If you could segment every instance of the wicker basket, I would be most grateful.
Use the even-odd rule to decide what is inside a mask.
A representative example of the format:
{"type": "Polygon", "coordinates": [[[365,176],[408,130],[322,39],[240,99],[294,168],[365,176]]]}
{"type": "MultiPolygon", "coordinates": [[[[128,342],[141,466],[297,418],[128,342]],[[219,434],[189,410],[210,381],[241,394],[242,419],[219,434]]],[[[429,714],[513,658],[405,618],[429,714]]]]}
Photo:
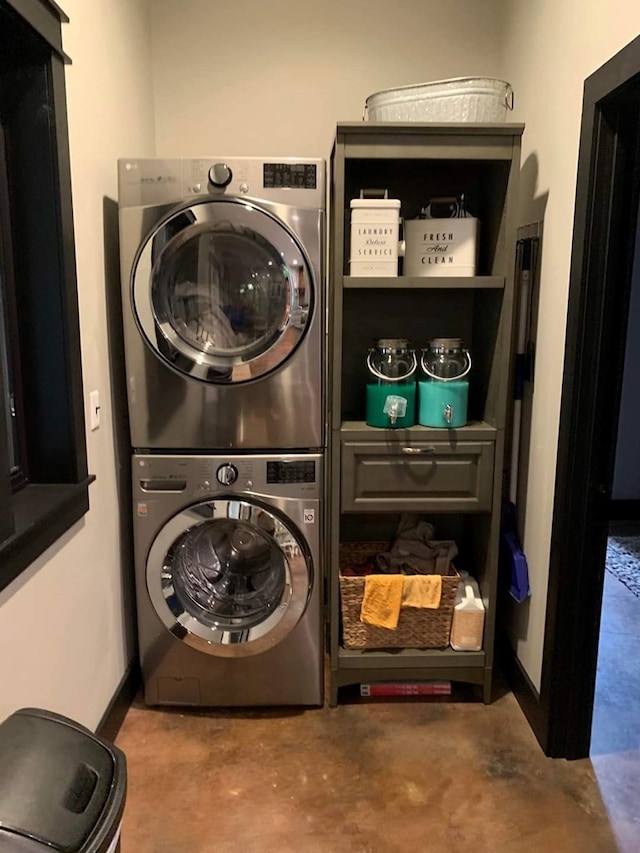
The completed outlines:
{"type": "MultiPolygon", "coordinates": [[[[459,577],[452,565],[450,576],[442,576],[442,591],[440,605],[437,609],[415,608],[401,608],[397,629],[393,630],[373,626],[359,621],[365,585],[365,577],[347,577],[339,575],[342,621],[343,646],[351,649],[374,648],[446,648],[448,644],[459,577]]],[[[376,555],[389,549],[389,541],[345,542],[340,544],[339,560],[341,569],[362,564],[376,555]]]]}

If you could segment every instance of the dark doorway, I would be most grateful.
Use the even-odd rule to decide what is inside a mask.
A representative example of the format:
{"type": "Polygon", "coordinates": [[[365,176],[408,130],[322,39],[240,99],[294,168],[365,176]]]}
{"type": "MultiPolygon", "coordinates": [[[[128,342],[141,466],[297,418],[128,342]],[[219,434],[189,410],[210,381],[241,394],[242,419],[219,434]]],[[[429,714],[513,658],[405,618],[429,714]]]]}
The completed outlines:
{"type": "Polygon", "coordinates": [[[640,740],[640,444],[638,436],[640,419],[640,232],[636,231],[635,255],[628,314],[626,344],[612,496],[609,508],[609,524],[603,597],[600,625],[596,681],[591,732],[590,753],[597,774],[602,760],[636,751],[640,740]]]}
{"type": "Polygon", "coordinates": [[[610,502],[612,489],[640,189],[640,41],[639,37],[585,81],[578,169],[565,354],[541,687],[539,699],[521,702],[545,753],[554,757],[583,758],[589,755],[610,502]]]}

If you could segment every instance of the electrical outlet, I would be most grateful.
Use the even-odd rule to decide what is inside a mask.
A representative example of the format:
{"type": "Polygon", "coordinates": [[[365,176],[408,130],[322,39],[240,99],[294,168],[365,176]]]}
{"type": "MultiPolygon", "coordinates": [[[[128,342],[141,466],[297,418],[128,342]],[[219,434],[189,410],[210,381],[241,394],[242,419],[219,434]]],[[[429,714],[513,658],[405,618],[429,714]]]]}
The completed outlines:
{"type": "Polygon", "coordinates": [[[90,429],[93,431],[97,430],[100,426],[100,411],[99,392],[96,390],[90,392],[89,398],[90,416],[90,429]]]}

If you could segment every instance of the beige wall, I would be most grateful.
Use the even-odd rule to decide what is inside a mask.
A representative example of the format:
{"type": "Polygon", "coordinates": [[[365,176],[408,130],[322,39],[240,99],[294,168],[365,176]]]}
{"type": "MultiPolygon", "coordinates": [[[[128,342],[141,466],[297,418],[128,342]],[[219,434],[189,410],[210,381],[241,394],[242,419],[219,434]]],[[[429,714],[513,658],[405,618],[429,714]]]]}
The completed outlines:
{"type": "Polygon", "coordinates": [[[640,5],[634,0],[593,0],[587,3],[576,0],[509,0],[504,7],[505,40],[504,75],[512,82],[516,95],[515,120],[527,122],[523,142],[523,172],[520,225],[543,218],[544,224],[535,383],[524,546],[530,569],[532,599],[512,612],[512,639],[523,667],[536,687],[540,686],[556,457],[577,163],[584,79],[640,33],[640,5]]]}
{"type": "Polygon", "coordinates": [[[64,26],[64,45],[74,64],[66,69],[85,396],[99,389],[102,408],[102,428],[87,434],[89,469],[98,479],[90,488],[91,511],[0,596],[0,720],[22,705],[40,706],[66,714],[93,728],[98,723],[133,656],[131,603],[126,593],[131,565],[121,566],[115,443],[106,313],[103,197],[117,199],[115,160],[122,156],[182,155],[220,151],[235,154],[269,153],[328,156],[336,119],[360,119],[366,95],[382,88],[455,75],[497,74],[499,0],[452,0],[446,10],[407,0],[391,5],[375,0],[328,0],[323,5],[307,0],[278,0],[270,4],[239,0],[223,11],[208,0],[153,0],[150,31],[146,0],[66,0],[63,5],[72,22],[64,26]]]}
{"type": "Polygon", "coordinates": [[[204,154],[329,156],[337,121],[361,119],[366,97],[381,89],[454,76],[497,75],[503,16],[501,0],[450,0],[445,4],[415,0],[323,0],[273,0],[269,3],[241,0],[222,4],[203,0],[156,0],[151,4],[154,94],[158,155],[187,156],[204,154]]]}
{"type": "Polygon", "coordinates": [[[366,96],[381,89],[444,77],[485,74],[511,80],[516,93],[516,109],[510,119],[527,123],[523,144],[522,194],[519,225],[544,219],[541,294],[524,544],[530,567],[533,597],[504,615],[519,657],[534,685],[540,687],[551,525],[577,157],[583,80],[639,32],[640,8],[630,0],[597,1],[587,4],[572,0],[452,2],[445,6],[408,0],[391,5],[375,0],[330,0],[321,6],[309,0],[282,0],[266,5],[240,0],[221,9],[203,0],[188,0],[180,4],[158,0],[152,6],[153,75],[157,153],[170,156],[210,153],[329,155],[336,120],[359,120],[366,96]]]}
{"type": "Polygon", "coordinates": [[[64,713],[93,728],[98,723],[119,684],[132,657],[130,601],[125,598],[119,552],[119,534],[106,321],[103,222],[103,196],[117,198],[115,158],[131,153],[154,154],[154,134],[150,71],[150,49],[146,0],[65,0],[64,7],[71,20],[63,29],[64,47],[74,62],[66,71],[85,396],[98,388],[102,406],[102,427],[88,434],[89,470],[98,478],[90,489],[91,512],[0,595],[0,720],[20,706],[38,706],[64,713]]]}
{"type": "Polygon", "coordinates": [[[72,21],[65,28],[65,48],[75,62],[67,71],[85,392],[98,388],[101,394],[103,425],[88,436],[89,468],[99,478],[91,488],[91,513],[0,596],[0,719],[22,704],[40,705],[70,715],[90,726],[96,725],[112,696],[133,653],[119,557],[119,533],[105,301],[103,197],[116,198],[115,159],[120,156],[154,154],[173,156],[213,153],[329,156],[336,120],[359,120],[367,95],[384,88],[451,76],[488,75],[510,79],[516,92],[515,120],[526,121],[520,225],[543,217],[545,223],[525,547],[529,561],[533,598],[512,612],[512,638],[525,669],[536,686],[540,678],[576,168],[583,80],[640,31],[640,7],[630,0],[598,0],[589,4],[572,0],[482,0],[451,0],[446,5],[405,0],[391,4],[375,0],[276,0],[269,4],[241,0],[222,6],[206,0],[152,0],[150,39],[144,0],[67,0],[64,5],[72,21]]]}

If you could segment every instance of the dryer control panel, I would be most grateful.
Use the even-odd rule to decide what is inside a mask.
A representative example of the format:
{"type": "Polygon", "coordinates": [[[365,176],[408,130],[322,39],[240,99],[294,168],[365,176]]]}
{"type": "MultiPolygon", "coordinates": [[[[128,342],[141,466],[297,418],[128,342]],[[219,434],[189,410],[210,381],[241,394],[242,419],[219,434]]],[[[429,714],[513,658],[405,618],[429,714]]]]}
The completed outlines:
{"type": "Polygon", "coordinates": [[[317,163],[265,162],[263,166],[263,188],[292,188],[317,189],[317,163]]]}
{"type": "Polygon", "coordinates": [[[176,204],[196,198],[210,198],[231,197],[261,200],[305,209],[324,210],[326,203],[325,195],[326,161],[315,158],[264,158],[211,156],[199,158],[173,158],[119,159],[118,164],[118,202],[120,207],[132,207],[163,204],[176,204]]]}

